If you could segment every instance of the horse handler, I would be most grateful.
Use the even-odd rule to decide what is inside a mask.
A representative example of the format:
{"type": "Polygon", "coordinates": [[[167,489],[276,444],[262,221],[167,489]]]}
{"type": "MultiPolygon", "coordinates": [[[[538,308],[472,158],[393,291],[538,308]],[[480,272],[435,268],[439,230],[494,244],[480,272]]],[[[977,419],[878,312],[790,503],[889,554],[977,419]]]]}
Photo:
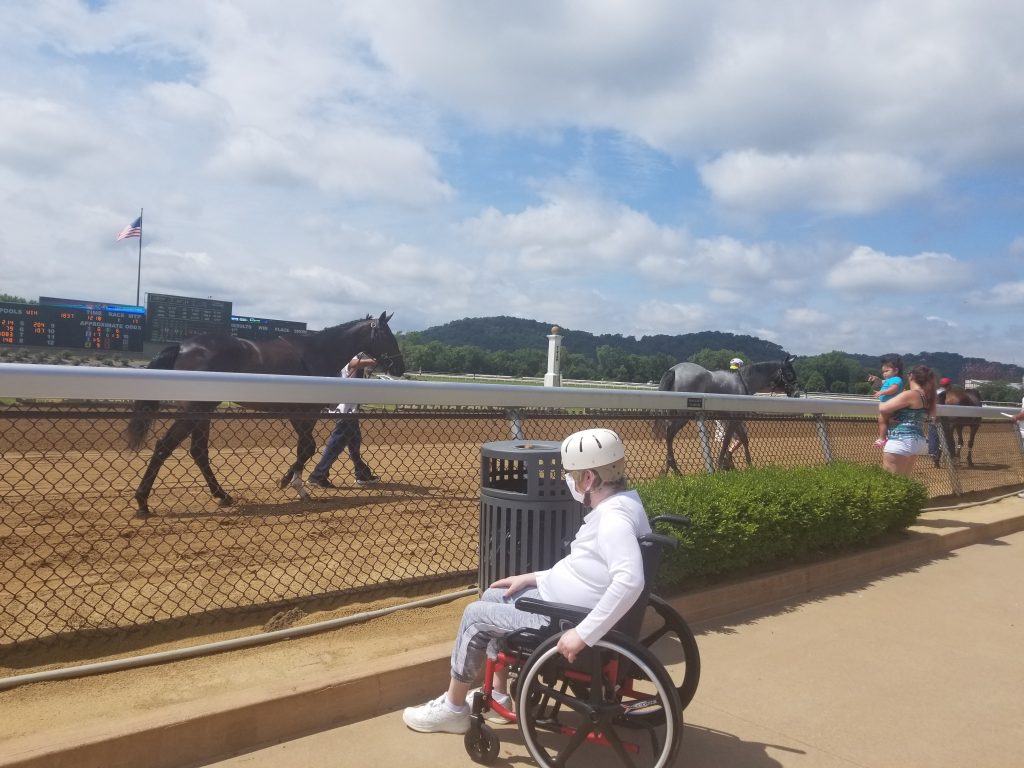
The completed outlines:
{"type": "MultiPolygon", "coordinates": [[[[362,486],[375,483],[380,480],[360,457],[361,435],[359,420],[356,416],[346,417],[358,412],[359,404],[340,403],[337,410],[343,415],[337,421],[334,429],[325,444],[321,459],[308,477],[309,484],[315,487],[331,489],[337,487],[327,478],[332,465],[347,446],[352,461],[357,485],[362,486]]],[[[361,351],[347,363],[339,374],[341,378],[363,378],[365,369],[375,366],[378,361],[361,351]]]]}

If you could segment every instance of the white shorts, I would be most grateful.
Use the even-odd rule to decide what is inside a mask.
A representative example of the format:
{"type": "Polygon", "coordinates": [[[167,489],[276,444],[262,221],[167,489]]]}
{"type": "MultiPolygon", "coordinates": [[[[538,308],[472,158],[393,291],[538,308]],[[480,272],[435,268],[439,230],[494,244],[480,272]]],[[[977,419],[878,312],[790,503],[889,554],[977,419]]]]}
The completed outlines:
{"type": "Polygon", "coordinates": [[[882,452],[902,456],[915,456],[927,453],[927,442],[924,437],[918,436],[911,436],[909,437],[889,437],[886,442],[882,452]]]}

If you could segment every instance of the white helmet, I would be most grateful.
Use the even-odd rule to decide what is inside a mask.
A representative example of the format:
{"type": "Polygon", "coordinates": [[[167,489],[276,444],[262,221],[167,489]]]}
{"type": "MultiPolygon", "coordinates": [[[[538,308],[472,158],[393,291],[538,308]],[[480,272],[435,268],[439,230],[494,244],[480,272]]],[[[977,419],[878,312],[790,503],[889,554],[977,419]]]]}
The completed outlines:
{"type": "Polygon", "coordinates": [[[734,370],[740,368],[744,363],[743,359],[735,357],[730,360],[729,366],[730,364],[730,369],[734,370]]]}
{"type": "Polygon", "coordinates": [[[561,454],[563,469],[567,471],[590,469],[595,470],[602,480],[612,482],[624,478],[625,468],[625,448],[620,438],[614,431],[604,428],[594,428],[577,432],[566,438],[561,445],[561,454]]]}

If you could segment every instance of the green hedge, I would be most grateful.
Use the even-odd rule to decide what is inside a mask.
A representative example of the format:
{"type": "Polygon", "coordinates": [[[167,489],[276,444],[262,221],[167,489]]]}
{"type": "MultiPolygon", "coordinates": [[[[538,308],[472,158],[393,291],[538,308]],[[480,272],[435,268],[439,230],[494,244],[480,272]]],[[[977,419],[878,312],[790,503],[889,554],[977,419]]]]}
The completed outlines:
{"type": "Polygon", "coordinates": [[[672,586],[691,578],[738,572],[808,559],[816,555],[872,541],[883,534],[912,524],[928,500],[926,488],[919,482],[883,471],[880,467],[835,463],[826,466],[799,468],[759,468],[708,475],[664,476],[636,486],[649,516],[667,513],[688,515],[692,522],[691,528],[672,531],[681,544],[674,552],[667,553],[659,576],[663,586],[672,586]]]}

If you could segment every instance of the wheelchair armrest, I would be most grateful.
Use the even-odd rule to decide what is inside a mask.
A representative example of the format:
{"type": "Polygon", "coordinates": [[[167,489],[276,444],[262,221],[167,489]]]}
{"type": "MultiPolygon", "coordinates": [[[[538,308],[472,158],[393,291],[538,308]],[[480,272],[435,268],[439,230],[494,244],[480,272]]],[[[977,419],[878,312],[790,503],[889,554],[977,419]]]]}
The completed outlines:
{"type": "Polygon", "coordinates": [[[580,623],[590,611],[588,609],[573,605],[549,602],[533,597],[521,597],[515,601],[515,607],[526,612],[543,615],[555,620],[566,620],[574,624],[580,623]]]}
{"type": "Polygon", "coordinates": [[[664,534],[652,533],[643,535],[638,540],[643,548],[644,544],[657,545],[666,549],[673,549],[678,545],[678,541],[674,538],[664,534]]]}

